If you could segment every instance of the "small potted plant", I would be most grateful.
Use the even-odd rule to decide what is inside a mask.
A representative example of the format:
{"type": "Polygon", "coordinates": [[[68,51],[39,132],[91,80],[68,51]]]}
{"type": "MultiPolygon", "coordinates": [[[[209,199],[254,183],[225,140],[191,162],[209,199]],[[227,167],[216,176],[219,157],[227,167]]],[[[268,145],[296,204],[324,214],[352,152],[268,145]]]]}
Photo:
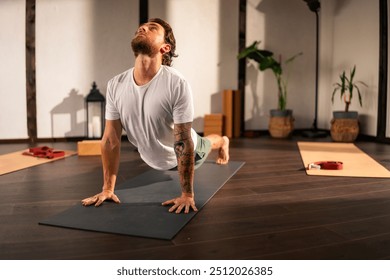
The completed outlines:
{"type": "Polygon", "coordinates": [[[257,62],[260,71],[264,71],[268,69],[272,70],[276,80],[278,91],[278,104],[277,109],[270,110],[270,114],[269,131],[272,137],[277,138],[284,138],[290,135],[294,128],[294,123],[293,112],[291,109],[287,109],[287,97],[288,73],[283,73],[282,65],[286,66],[294,60],[298,56],[303,54],[299,53],[282,62],[281,57],[280,57],[278,62],[274,57],[274,53],[268,50],[263,50],[258,48],[260,41],[256,41],[247,47],[238,54],[238,59],[246,58],[251,59],[257,62]]]}
{"type": "Polygon", "coordinates": [[[366,86],[368,85],[361,81],[353,81],[356,73],[356,64],[350,71],[349,76],[348,77],[345,70],[341,73],[339,77],[339,82],[334,84],[334,88],[331,99],[333,105],[335,96],[339,91],[340,95],[340,99],[342,99],[345,104],[345,108],[344,111],[333,111],[333,118],[331,122],[331,136],[334,141],[341,142],[352,142],[358,137],[359,131],[358,112],[349,110],[355,91],[357,93],[360,106],[362,106],[362,99],[361,92],[359,86],[366,86]]]}

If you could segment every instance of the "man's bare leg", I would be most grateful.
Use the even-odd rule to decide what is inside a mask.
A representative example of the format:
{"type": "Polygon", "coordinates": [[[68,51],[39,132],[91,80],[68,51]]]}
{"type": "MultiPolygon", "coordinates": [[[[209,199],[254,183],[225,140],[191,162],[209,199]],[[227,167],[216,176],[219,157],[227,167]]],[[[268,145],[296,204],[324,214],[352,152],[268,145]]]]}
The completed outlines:
{"type": "Polygon", "coordinates": [[[212,149],[214,150],[218,149],[218,157],[216,161],[217,164],[227,164],[229,160],[229,138],[225,136],[221,136],[216,134],[211,134],[204,137],[210,140],[212,149]]]}

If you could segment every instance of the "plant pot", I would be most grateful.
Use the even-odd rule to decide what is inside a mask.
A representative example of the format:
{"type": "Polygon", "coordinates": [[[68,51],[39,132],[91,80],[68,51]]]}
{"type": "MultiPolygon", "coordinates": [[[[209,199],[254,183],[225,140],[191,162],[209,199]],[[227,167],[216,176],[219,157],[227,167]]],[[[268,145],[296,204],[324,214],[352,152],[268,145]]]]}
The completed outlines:
{"type": "Polygon", "coordinates": [[[270,109],[269,131],[270,135],[274,138],[287,138],[291,133],[294,129],[294,124],[293,111],[291,110],[280,110],[272,109],[271,111],[270,109]]]}
{"type": "Polygon", "coordinates": [[[339,111],[335,111],[333,114],[333,118],[331,121],[331,132],[330,130],[332,140],[338,142],[351,142],[355,141],[359,133],[359,129],[358,112],[354,111],[348,112],[339,111]]]}

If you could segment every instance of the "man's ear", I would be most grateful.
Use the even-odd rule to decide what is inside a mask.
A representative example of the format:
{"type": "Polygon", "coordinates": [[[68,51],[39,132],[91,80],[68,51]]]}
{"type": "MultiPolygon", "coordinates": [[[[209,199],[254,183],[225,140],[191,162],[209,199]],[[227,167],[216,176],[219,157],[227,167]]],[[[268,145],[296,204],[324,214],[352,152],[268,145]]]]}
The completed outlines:
{"type": "Polygon", "coordinates": [[[161,48],[160,49],[161,54],[169,53],[171,49],[171,46],[168,44],[163,44],[161,48]]]}

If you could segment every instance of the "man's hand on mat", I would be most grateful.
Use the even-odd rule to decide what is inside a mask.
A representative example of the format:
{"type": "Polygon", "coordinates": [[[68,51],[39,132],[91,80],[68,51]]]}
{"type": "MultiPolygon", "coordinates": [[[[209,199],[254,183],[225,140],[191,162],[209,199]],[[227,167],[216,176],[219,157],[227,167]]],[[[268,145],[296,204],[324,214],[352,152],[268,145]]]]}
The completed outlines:
{"type": "Polygon", "coordinates": [[[192,195],[190,195],[182,194],[181,196],[170,200],[168,200],[162,203],[163,206],[170,205],[174,204],[173,205],[169,210],[169,212],[181,213],[184,208],[184,213],[189,213],[191,207],[194,211],[198,211],[198,210],[195,205],[195,201],[192,195]]]}
{"type": "Polygon", "coordinates": [[[105,200],[111,200],[117,203],[121,203],[120,202],[119,198],[111,191],[109,190],[105,190],[100,193],[86,199],[82,200],[82,205],[84,206],[88,206],[94,204],[95,204],[96,207],[101,205],[105,200]]]}

